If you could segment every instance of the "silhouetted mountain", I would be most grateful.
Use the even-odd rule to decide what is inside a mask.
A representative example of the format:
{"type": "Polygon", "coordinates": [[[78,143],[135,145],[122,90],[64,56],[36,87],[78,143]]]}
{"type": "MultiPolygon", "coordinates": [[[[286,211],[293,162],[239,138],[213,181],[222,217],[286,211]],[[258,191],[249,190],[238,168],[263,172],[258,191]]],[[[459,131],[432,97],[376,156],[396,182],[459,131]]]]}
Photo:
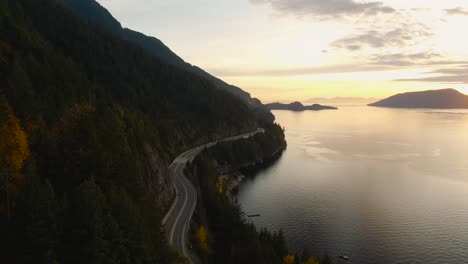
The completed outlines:
{"type": "Polygon", "coordinates": [[[73,10],[84,18],[121,37],[132,43],[137,45],[166,62],[191,72],[208,79],[213,83],[216,88],[227,91],[243,100],[254,112],[259,117],[268,121],[273,121],[274,117],[268,109],[262,104],[260,100],[251,97],[249,93],[245,92],[241,88],[228,84],[206,72],[202,69],[186,62],[166,46],[163,42],[156,38],[126,28],[122,28],[121,24],[102,6],[94,0],[63,0],[66,6],[73,10]]]}
{"type": "Polygon", "coordinates": [[[70,8],[78,13],[82,14],[86,14],[86,18],[99,25],[109,31],[116,33],[123,29],[122,28],[121,24],[109,13],[107,9],[103,8],[100,4],[93,0],[81,0],[77,1],[73,0],[63,0],[64,3],[70,8]]]}
{"type": "MultiPolygon", "coordinates": [[[[122,29],[121,33],[123,37],[134,44],[136,44],[145,49],[151,53],[157,56],[166,62],[179,67],[189,70],[190,68],[190,64],[187,64],[183,59],[178,56],[171,50],[163,44],[163,42],[156,38],[147,36],[139,32],[134,31],[130,29],[124,28],[126,29],[122,29]]],[[[75,1],[73,0],[66,0],[69,1],[75,1]]]]}
{"type": "Polygon", "coordinates": [[[128,41],[138,45],[143,48],[167,62],[174,65],[187,69],[189,65],[181,58],[173,52],[158,39],[153,37],[149,37],[141,33],[128,29],[122,27],[120,22],[115,19],[109,11],[94,0],[63,0],[64,4],[69,8],[77,13],[84,18],[101,27],[106,30],[122,37],[128,41]]]}
{"type": "Polygon", "coordinates": [[[398,108],[420,108],[443,109],[447,109],[468,108],[468,96],[465,95],[453,89],[444,89],[440,90],[433,90],[418,92],[413,92],[398,94],[388,98],[375,103],[368,105],[371,106],[383,107],[398,108]]]}
{"type": "Polygon", "coordinates": [[[270,109],[273,110],[281,110],[300,111],[311,110],[315,111],[324,110],[337,110],[338,108],[330,106],[325,106],[317,104],[306,106],[299,102],[295,102],[288,104],[284,104],[276,102],[276,103],[267,104],[266,106],[270,109]]]}

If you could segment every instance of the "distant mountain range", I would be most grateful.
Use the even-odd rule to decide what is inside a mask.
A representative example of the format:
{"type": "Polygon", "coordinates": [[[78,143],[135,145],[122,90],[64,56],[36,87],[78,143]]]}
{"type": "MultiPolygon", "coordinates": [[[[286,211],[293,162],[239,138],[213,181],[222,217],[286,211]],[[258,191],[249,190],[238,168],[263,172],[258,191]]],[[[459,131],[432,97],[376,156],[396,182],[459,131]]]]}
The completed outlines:
{"type": "Polygon", "coordinates": [[[111,32],[128,41],[139,46],[159,58],[165,62],[201,76],[211,81],[214,86],[220,90],[224,90],[240,98],[254,111],[257,116],[270,121],[274,120],[274,117],[261,102],[259,99],[250,97],[252,96],[240,88],[226,83],[220,79],[206,72],[202,69],[186,62],[166,46],[163,42],[156,38],[132,30],[121,26],[120,22],[115,19],[109,11],[94,0],[63,0],[63,4],[87,20],[101,27],[107,31],[111,32]]]}
{"type": "Polygon", "coordinates": [[[276,102],[276,103],[267,104],[266,106],[271,110],[282,110],[299,111],[314,110],[312,111],[327,110],[337,110],[338,108],[330,106],[325,106],[317,104],[310,105],[306,106],[299,102],[295,102],[288,104],[284,104],[276,102]]]}
{"type": "Polygon", "coordinates": [[[315,98],[311,98],[304,101],[306,103],[315,103],[331,105],[367,105],[367,104],[375,102],[379,100],[379,98],[375,98],[355,97],[334,97],[330,98],[322,97],[313,97],[315,98]]]}
{"type": "Polygon", "coordinates": [[[419,108],[442,109],[459,109],[468,108],[468,96],[457,91],[453,89],[443,89],[441,90],[433,90],[418,92],[413,92],[398,94],[388,98],[369,105],[370,106],[382,107],[399,108],[419,108]]]}

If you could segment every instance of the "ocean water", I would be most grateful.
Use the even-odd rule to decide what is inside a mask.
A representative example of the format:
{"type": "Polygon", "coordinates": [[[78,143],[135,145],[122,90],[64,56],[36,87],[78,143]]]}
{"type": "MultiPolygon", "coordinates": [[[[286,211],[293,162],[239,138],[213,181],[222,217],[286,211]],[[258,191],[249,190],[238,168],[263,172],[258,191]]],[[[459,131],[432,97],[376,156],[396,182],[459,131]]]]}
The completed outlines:
{"type": "Polygon", "coordinates": [[[259,227],[266,227],[272,230],[283,230],[292,250],[299,251],[306,247],[312,255],[320,255],[327,251],[331,256],[347,255],[351,259],[342,263],[423,263],[427,264],[456,263],[468,263],[468,110],[416,110],[363,107],[344,107],[336,111],[304,112],[274,111],[277,120],[286,130],[288,148],[277,162],[240,186],[237,198],[245,213],[259,213],[261,217],[249,219],[259,227]]]}

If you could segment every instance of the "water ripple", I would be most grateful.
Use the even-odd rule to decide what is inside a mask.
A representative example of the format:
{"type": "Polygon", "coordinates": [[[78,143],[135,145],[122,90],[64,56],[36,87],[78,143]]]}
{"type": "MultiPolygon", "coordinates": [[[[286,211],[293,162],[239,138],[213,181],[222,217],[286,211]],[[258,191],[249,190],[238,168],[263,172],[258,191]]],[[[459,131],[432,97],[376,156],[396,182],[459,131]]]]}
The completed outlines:
{"type": "Polygon", "coordinates": [[[332,112],[311,113],[303,112],[303,118],[291,117],[286,110],[276,114],[280,123],[286,127],[288,144],[288,149],[273,169],[258,173],[257,178],[242,185],[238,197],[244,211],[260,213],[261,217],[250,220],[258,226],[276,230],[283,229],[292,250],[299,251],[306,247],[315,256],[328,251],[331,255],[345,254],[351,257],[350,263],[391,263],[439,264],[444,263],[468,263],[468,158],[468,142],[466,138],[468,123],[465,119],[447,118],[447,114],[430,115],[414,110],[371,109],[355,107],[332,112]]]}

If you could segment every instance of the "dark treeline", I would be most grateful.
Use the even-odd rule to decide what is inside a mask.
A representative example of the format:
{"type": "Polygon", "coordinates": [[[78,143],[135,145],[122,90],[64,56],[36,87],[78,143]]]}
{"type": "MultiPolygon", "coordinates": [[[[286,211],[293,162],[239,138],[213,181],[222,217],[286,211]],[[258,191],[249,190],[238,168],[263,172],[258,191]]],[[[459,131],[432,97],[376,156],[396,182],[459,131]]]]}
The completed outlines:
{"type": "Polygon", "coordinates": [[[215,89],[210,81],[167,64],[141,49],[79,18],[55,0],[0,0],[0,175],[2,182],[0,189],[0,250],[2,263],[178,263],[181,259],[167,244],[161,225],[163,206],[161,199],[167,166],[177,153],[202,142],[255,129],[258,123],[243,102],[225,92],[215,89]]]}
{"type": "Polygon", "coordinates": [[[264,133],[260,133],[251,138],[232,142],[219,143],[214,147],[206,150],[194,160],[188,172],[192,174],[191,179],[200,191],[198,207],[196,215],[196,222],[192,225],[194,245],[204,263],[263,263],[267,264],[283,263],[283,259],[288,253],[287,245],[282,232],[271,233],[266,230],[257,231],[254,225],[247,222],[239,206],[232,202],[220,189],[216,167],[217,163],[229,164],[236,166],[251,161],[258,162],[284,147],[284,132],[278,125],[270,125],[264,133]]]}
{"type": "Polygon", "coordinates": [[[219,167],[229,166],[233,170],[238,170],[246,166],[260,165],[280,154],[286,146],[284,131],[278,124],[265,125],[265,133],[260,133],[251,138],[239,140],[235,142],[222,142],[211,148],[204,150],[192,163],[188,171],[191,180],[199,189],[199,196],[195,218],[192,228],[192,243],[204,263],[259,263],[272,264],[276,263],[293,264],[331,264],[331,259],[326,255],[320,259],[312,257],[306,252],[289,252],[282,230],[271,232],[265,229],[257,230],[253,224],[246,220],[246,216],[235,202],[225,194],[222,181],[218,174],[219,167]]]}
{"type": "Polygon", "coordinates": [[[284,131],[278,124],[263,124],[266,133],[259,133],[254,137],[239,140],[234,142],[230,141],[217,144],[216,148],[211,148],[206,151],[210,156],[215,157],[219,165],[229,166],[235,169],[246,166],[261,164],[279,154],[286,146],[284,131]]]}
{"type": "Polygon", "coordinates": [[[119,21],[114,18],[110,12],[94,0],[62,0],[64,4],[79,15],[85,20],[100,26],[107,31],[121,37],[131,43],[135,44],[161,59],[165,62],[195,74],[209,80],[216,88],[230,92],[248,104],[255,114],[262,119],[273,121],[274,117],[270,111],[265,107],[261,103],[258,99],[251,98],[251,95],[237,87],[230,85],[199,68],[186,62],[176,54],[171,51],[169,47],[165,46],[163,42],[154,37],[144,35],[143,33],[137,32],[127,28],[123,28],[119,21]]]}

